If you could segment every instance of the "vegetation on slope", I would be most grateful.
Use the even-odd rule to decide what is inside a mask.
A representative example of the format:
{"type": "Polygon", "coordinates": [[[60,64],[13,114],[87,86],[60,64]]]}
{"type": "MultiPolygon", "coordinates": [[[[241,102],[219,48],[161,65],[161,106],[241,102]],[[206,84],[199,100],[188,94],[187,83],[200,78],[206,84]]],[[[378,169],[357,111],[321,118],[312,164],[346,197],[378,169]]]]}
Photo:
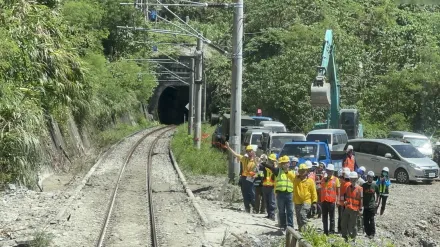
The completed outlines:
{"type": "MultiPolygon", "coordinates": [[[[2,12],[0,16],[0,98],[0,182],[18,180],[25,184],[35,183],[34,172],[47,163],[40,137],[48,136],[47,130],[52,116],[59,124],[61,129],[65,129],[68,118],[72,115],[81,132],[87,129],[98,138],[99,133],[115,125],[119,116],[130,114],[137,120],[143,119],[139,115],[141,105],[146,105],[156,84],[148,66],[120,59],[128,54],[135,56],[149,53],[139,45],[127,44],[127,39],[116,32],[116,25],[123,25],[131,23],[139,23],[143,20],[141,14],[129,9],[120,8],[118,1],[112,0],[103,1],[67,0],[58,3],[54,1],[35,1],[16,0],[12,1],[0,1],[2,12]]],[[[133,38],[144,38],[146,34],[134,34],[133,38]]]]}
{"type": "MultiPolygon", "coordinates": [[[[243,92],[243,110],[253,112],[258,108],[288,124],[291,129],[304,132],[310,129],[313,123],[325,119],[325,109],[312,109],[310,105],[310,86],[317,74],[316,67],[320,65],[325,29],[333,29],[336,48],[336,59],[342,95],[342,108],[356,107],[361,110],[366,137],[384,136],[388,130],[415,130],[430,135],[437,130],[440,113],[439,103],[440,87],[437,74],[440,66],[439,46],[440,6],[399,4],[392,0],[376,0],[372,1],[350,0],[335,1],[315,0],[281,0],[275,1],[259,0],[245,1],[244,77],[243,92]]],[[[223,47],[231,47],[230,39],[232,23],[232,10],[188,8],[174,8],[182,15],[190,15],[194,25],[205,31],[207,36],[223,47]]],[[[216,112],[228,109],[230,93],[228,89],[230,84],[229,72],[218,73],[229,67],[228,60],[213,52],[216,57],[207,62],[207,75],[212,91],[211,111],[216,112]]]]}
{"type": "Polygon", "coordinates": [[[194,174],[200,174],[215,175],[226,174],[227,168],[227,156],[217,149],[211,147],[211,135],[214,131],[214,128],[206,124],[202,124],[202,136],[201,149],[199,150],[194,147],[192,136],[189,136],[187,130],[187,125],[183,124],[178,127],[172,140],[171,147],[178,163],[182,168],[184,170],[194,174]]]}

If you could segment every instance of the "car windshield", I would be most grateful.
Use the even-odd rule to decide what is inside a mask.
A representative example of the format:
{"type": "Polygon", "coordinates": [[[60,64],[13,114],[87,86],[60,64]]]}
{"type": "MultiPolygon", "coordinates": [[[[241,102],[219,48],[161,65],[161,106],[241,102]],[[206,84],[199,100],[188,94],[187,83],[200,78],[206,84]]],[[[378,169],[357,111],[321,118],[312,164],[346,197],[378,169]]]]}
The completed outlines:
{"type": "Polygon", "coordinates": [[[331,135],[329,134],[308,134],[306,138],[307,141],[314,141],[318,140],[322,142],[328,141],[327,142],[328,144],[332,144],[331,139],[331,135]]]}
{"type": "Polygon", "coordinates": [[[426,158],[426,156],[424,155],[412,145],[392,145],[392,146],[402,157],[407,158],[426,158]]]}
{"type": "Polygon", "coordinates": [[[284,132],[286,131],[284,126],[270,126],[269,129],[270,127],[272,131],[275,132],[284,132]]]}
{"type": "Polygon", "coordinates": [[[428,139],[420,138],[416,138],[406,137],[405,140],[409,141],[413,146],[417,148],[421,147],[425,148],[429,148],[431,147],[430,142],[428,139]]]}
{"type": "Polygon", "coordinates": [[[292,142],[293,138],[292,136],[273,136],[272,138],[271,149],[277,149],[281,150],[281,149],[287,141],[288,142],[292,142]]]}
{"type": "Polygon", "coordinates": [[[260,143],[260,139],[262,136],[262,134],[253,134],[252,136],[251,143],[252,145],[256,145],[260,143]]]}
{"type": "Polygon", "coordinates": [[[256,123],[256,121],[252,119],[242,119],[241,122],[241,126],[257,126],[256,123]]]}
{"type": "Polygon", "coordinates": [[[295,156],[301,158],[313,158],[316,156],[317,150],[318,145],[314,144],[288,144],[287,146],[286,144],[280,154],[280,157],[284,155],[291,156],[295,156]]]}

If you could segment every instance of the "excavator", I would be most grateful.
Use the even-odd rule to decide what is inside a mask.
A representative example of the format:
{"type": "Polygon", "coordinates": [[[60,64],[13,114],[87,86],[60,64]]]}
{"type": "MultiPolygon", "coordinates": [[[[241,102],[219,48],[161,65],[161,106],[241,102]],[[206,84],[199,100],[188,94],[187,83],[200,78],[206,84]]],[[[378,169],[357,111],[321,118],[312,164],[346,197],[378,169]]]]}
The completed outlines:
{"type": "Polygon", "coordinates": [[[326,122],[322,123],[315,123],[314,129],[343,129],[347,132],[348,139],[363,138],[363,127],[360,121],[360,112],[356,109],[340,109],[340,85],[337,76],[337,70],[335,60],[335,45],[333,41],[333,30],[326,30],[324,43],[323,44],[323,49],[321,65],[318,69],[318,74],[311,86],[311,103],[312,107],[324,107],[329,109],[326,122]]]}

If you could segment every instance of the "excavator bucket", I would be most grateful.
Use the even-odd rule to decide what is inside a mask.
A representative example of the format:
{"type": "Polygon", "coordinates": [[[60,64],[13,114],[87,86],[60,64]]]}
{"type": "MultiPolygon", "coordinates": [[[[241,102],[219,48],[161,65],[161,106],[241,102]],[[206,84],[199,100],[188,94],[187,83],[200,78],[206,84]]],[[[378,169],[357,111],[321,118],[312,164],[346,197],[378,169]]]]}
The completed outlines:
{"type": "Polygon", "coordinates": [[[318,76],[313,84],[312,83],[311,90],[311,105],[314,107],[330,107],[331,103],[331,97],[330,95],[331,91],[331,87],[330,83],[325,82],[325,78],[321,76],[318,76]]]}

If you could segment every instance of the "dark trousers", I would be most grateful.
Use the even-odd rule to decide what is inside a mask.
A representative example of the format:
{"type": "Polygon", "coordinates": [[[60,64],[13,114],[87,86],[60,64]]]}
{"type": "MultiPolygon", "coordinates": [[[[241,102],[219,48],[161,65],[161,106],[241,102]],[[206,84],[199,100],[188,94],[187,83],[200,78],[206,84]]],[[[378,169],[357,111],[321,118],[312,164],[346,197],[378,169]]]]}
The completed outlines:
{"type": "Polygon", "coordinates": [[[381,195],[380,198],[381,196],[381,206],[380,215],[381,215],[383,214],[385,210],[386,204],[388,197],[389,196],[385,196],[381,195]]]}
{"type": "Polygon", "coordinates": [[[342,217],[343,207],[344,206],[338,205],[338,220],[337,225],[338,223],[337,229],[338,227],[338,231],[340,234],[342,230],[341,223],[342,217]]]}
{"type": "Polygon", "coordinates": [[[323,204],[321,205],[322,209],[322,219],[324,231],[324,234],[328,235],[329,233],[333,234],[335,231],[335,203],[331,203],[326,201],[321,203],[323,204]],[[329,221],[329,217],[330,219],[330,232],[329,229],[329,225],[328,227],[329,221]]]}
{"type": "Polygon", "coordinates": [[[290,193],[286,192],[278,192],[276,197],[277,201],[279,220],[279,224],[281,228],[286,228],[287,226],[294,227],[293,222],[293,194],[291,191],[290,193]]]}
{"type": "Polygon", "coordinates": [[[254,209],[255,213],[264,213],[266,205],[265,200],[263,193],[263,186],[259,186],[255,187],[255,207],[254,209]]]}
{"type": "Polygon", "coordinates": [[[364,226],[364,230],[367,236],[374,236],[375,234],[375,219],[374,221],[375,213],[375,209],[373,208],[364,208],[363,215],[364,226]]]}
{"type": "Polygon", "coordinates": [[[263,192],[264,200],[266,204],[266,206],[268,217],[274,217],[275,215],[275,209],[276,205],[275,198],[274,187],[272,186],[263,186],[263,192]]]}
{"type": "Polygon", "coordinates": [[[250,212],[250,208],[251,206],[254,207],[255,203],[255,195],[254,186],[253,182],[246,180],[246,178],[245,176],[241,176],[240,178],[241,182],[241,190],[243,198],[243,200],[246,212],[250,212]]]}

